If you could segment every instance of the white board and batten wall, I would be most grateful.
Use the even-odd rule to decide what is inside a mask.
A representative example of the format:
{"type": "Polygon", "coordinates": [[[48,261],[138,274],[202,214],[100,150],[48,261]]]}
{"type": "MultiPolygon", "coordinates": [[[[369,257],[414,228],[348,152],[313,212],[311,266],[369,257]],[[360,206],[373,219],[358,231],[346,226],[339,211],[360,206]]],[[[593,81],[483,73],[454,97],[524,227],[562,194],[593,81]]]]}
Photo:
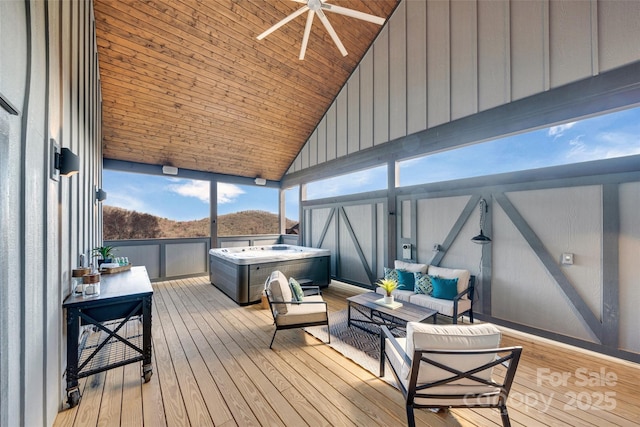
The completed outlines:
{"type": "MultiPolygon", "coordinates": [[[[349,167],[370,167],[444,148],[428,139],[443,129],[450,135],[465,134],[462,144],[477,142],[469,138],[474,116],[498,111],[506,112],[511,103],[526,114],[543,116],[551,98],[557,106],[566,101],[559,94],[572,93],[571,84],[589,83],[619,70],[636,69],[640,56],[640,1],[548,0],[519,1],[499,0],[402,1],[312,134],[282,182],[295,184],[350,171],[349,167]],[[539,95],[548,94],[547,103],[539,103],[539,95]]],[[[455,188],[424,185],[407,191],[400,188],[389,191],[388,215],[395,211],[395,240],[388,247],[398,249],[403,241],[413,243],[413,260],[426,263],[434,257],[433,245],[446,239],[459,215],[472,196],[480,194],[490,202],[489,229],[494,243],[486,250],[476,309],[490,318],[530,331],[547,331],[555,338],[607,346],[613,335],[613,355],[617,350],[640,355],[640,340],[636,325],[636,308],[640,303],[640,289],[634,265],[640,252],[640,224],[636,212],[640,211],[640,166],[631,167],[630,173],[620,178],[612,171],[599,177],[576,175],[560,167],[535,176],[532,182],[506,186],[493,179],[489,188],[467,180],[455,188]],[[559,262],[564,252],[575,254],[575,265],[554,267],[549,259],[559,262]],[[506,212],[497,200],[508,200],[512,213],[506,212]],[[542,245],[538,248],[527,234],[531,232],[542,245]],[[614,207],[608,205],[612,193],[617,201],[614,207]],[[572,176],[566,182],[556,176],[572,176]],[[491,292],[483,294],[483,283],[491,292]],[[617,229],[612,239],[611,226],[617,229]]],[[[481,247],[468,243],[477,232],[479,215],[475,210],[453,237],[440,265],[465,267],[480,276],[481,247]]],[[[338,272],[344,270],[352,281],[366,283],[367,278],[362,267],[344,267],[345,262],[375,265],[376,276],[389,258],[378,251],[387,244],[379,241],[373,226],[347,261],[348,247],[343,245],[338,272]]],[[[330,201],[304,201],[305,219],[303,239],[316,244],[331,208],[339,211],[340,197],[330,201]]],[[[640,103],[636,92],[626,100],[598,99],[587,114],[640,103]]],[[[337,242],[351,240],[330,224],[324,245],[339,247],[337,242]]],[[[503,124],[497,121],[495,136],[527,130],[513,127],[513,122],[503,124]]],[[[358,195],[345,197],[345,206],[358,205],[358,195]]],[[[640,74],[629,79],[635,87],[640,83],[640,74]]],[[[563,120],[571,119],[571,111],[562,113],[563,120]]],[[[533,126],[554,124],[538,122],[533,126]]]]}
{"type": "Polygon", "coordinates": [[[398,7],[312,134],[307,143],[289,169],[291,173],[467,116],[575,82],[640,60],[640,3],[632,0],[613,1],[601,0],[542,0],[520,1],[498,0],[404,0],[398,7]]]}
{"type": "Polygon", "coordinates": [[[70,292],[71,269],[76,267],[79,253],[87,253],[100,242],[101,208],[94,202],[96,186],[101,187],[101,99],[92,2],[76,1],[50,2],[0,1],[0,95],[17,109],[15,115],[0,107],[0,249],[0,426],[51,426],[66,396],[63,377],[66,365],[65,330],[62,301],[70,292]],[[79,156],[79,173],[71,177],[60,177],[59,181],[50,180],[51,139],[79,156]]]}

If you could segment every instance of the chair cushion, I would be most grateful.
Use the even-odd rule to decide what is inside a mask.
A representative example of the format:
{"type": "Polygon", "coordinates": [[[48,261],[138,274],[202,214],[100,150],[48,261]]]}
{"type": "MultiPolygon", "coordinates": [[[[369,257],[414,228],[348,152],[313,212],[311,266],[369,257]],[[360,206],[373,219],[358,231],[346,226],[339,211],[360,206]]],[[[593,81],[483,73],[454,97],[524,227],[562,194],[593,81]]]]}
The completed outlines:
{"type": "Polygon", "coordinates": [[[309,323],[324,322],[328,320],[326,305],[321,303],[323,300],[321,296],[306,296],[304,302],[300,304],[293,303],[285,304],[288,308],[286,313],[279,312],[275,320],[278,326],[291,325],[309,323]]]}
{"type": "Polygon", "coordinates": [[[406,262],[399,260],[394,260],[394,268],[404,270],[410,272],[419,272],[425,274],[427,273],[428,266],[425,264],[412,263],[406,262]]]}
{"type": "Polygon", "coordinates": [[[271,294],[272,303],[275,303],[275,309],[277,314],[286,314],[288,310],[288,304],[282,304],[282,302],[290,302],[292,299],[291,289],[287,280],[283,273],[282,274],[278,269],[270,274],[268,286],[271,294]]]}
{"type": "Polygon", "coordinates": [[[300,284],[295,278],[291,277],[290,279],[289,277],[289,283],[292,293],[293,300],[298,301],[303,301],[304,299],[304,293],[300,284]]]}
{"type": "MultiPolygon", "coordinates": [[[[458,280],[457,288],[458,294],[468,288],[469,284],[470,276],[469,270],[461,269],[454,269],[450,268],[440,267],[429,265],[427,273],[431,276],[435,276],[447,279],[452,279],[457,278],[458,280]]],[[[467,295],[466,295],[461,298],[467,298],[467,295]]]]}
{"type": "MultiPolygon", "coordinates": [[[[414,304],[438,311],[438,313],[449,316],[453,316],[454,301],[434,297],[430,295],[419,294],[415,294],[410,296],[408,301],[414,304]]],[[[458,315],[459,315],[471,309],[471,300],[460,299],[458,302],[458,315]]]]}
{"type": "MultiPolygon", "coordinates": [[[[499,348],[501,333],[493,324],[456,325],[436,325],[413,322],[407,322],[407,329],[406,352],[412,359],[414,349],[437,350],[466,350],[499,348]]],[[[429,355],[429,358],[445,365],[464,371],[469,370],[490,362],[496,357],[494,353],[475,355],[429,355]]],[[[437,381],[450,377],[451,373],[434,366],[421,362],[418,378],[418,383],[424,383],[437,381]]],[[[449,384],[453,386],[478,386],[477,382],[467,379],[461,379],[449,384]]],[[[480,378],[491,380],[492,368],[474,374],[480,378]]],[[[403,363],[402,377],[407,378],[410,372],[410,367],[403,363]]],[[[443,390],[441,394],[446,394],[443,390]]]]}
{"type": "MultiPolygon", "coordinates": [[[[455,394],[482,393],[488,393],[484,396],[479,398],[466,398],[467,403],[474,404],[489,404],[494,405],[498,403],[499,395],[499,390],[497,387],[485,386],[476,383],[476,385],[445,385],[431,388],[424,391],[427,393],[432,393],[436,395],[455,394]]],[[[389,339],[386,339],[385,350],[389,362],[400,378],[399,378],[406,389],[409,381],[408,377],[403,376],[402,373],[405,368],[402,357],[394,348],[389,339]]],[[[415,397],[414,402],[421,405],[446,406],[460,404],[460,399],[440,398],[425,398],[415,397]]],[[[406,348],[407,338],[394,338],[402,348],[406,348]]]]}

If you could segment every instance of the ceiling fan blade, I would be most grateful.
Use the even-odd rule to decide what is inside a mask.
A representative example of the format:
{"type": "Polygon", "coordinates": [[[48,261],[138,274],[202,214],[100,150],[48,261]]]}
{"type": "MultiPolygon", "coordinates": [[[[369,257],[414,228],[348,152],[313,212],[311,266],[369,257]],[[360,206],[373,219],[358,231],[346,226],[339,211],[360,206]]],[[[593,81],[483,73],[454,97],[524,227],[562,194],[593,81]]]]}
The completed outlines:
{"type": "Polygon", "coordinates": [[[321,8],[325,11],[327,11],[351,17],[363,20],[374,23],[382,26],[385,22],[384,18],[362,12],[359,11],[325,3],[322,3],[321,8]]]}
{"type": "Polygon", "coordinates": [[[309,10],[308,6],[304,6],[295,12],[289,15],[265,31],[256,37],[259,40],[261,40],[287,23],[309,10]]]}
{"type": "Polygon", "coordinates": [[[315,12],[329,33],[334,42],[343,56],[345,56],[348,54],[345,48],[337,34],[324,13],[323,13],[321,9],[315,12]]]}
{"type": "Polygon", "coordinates": [[[309,38],[313,20],[315,14],[313,10],[309,10],[308,14],[305,28],[299,57],[299,61],[304,59],[307,46],[309,38]]]}

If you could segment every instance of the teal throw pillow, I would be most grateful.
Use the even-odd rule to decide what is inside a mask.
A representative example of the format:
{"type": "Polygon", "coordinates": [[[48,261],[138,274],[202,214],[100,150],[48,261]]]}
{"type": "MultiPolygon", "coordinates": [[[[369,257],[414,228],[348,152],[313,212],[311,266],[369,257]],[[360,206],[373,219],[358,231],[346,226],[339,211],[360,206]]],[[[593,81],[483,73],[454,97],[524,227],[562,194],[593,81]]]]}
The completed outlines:
{"type": "Polygon", "coordinates": [[[431,276],[418,272],[414,273],[415,284],[414,291],[417,294],[431,295],[433,290],[433,286],[431,282],[431,276]]]}
{"type": "Polygon", "coordinates": [[[391,280],[395,281],[396,283],[399,281],[398,272],[397,270],[391,268],[385,267],[384,268],[384,279],[391,280]]]}
{"type": "Polygon", "coordinates": [[[398,285],[397,290],[405,290],[414,291],[415,283],[414,272],[408,272],[404,270],[396,270],[398,277],[398,285]]]}
{"type": "Polygon", "coordinates": [[[289,279],[289,284],[292,292],[293,300],[296,301],[303,301],[304,295],[304,293],[301,287],[301,286],[296,279],[292,278],[289,279]]]}
{"type": "Polygon", "coordinates": [[[458,280],[457,278],[451,279],[446,279],[444,278],[431,276],[431,282],[433,289],[431,296],[437,298],[449,300],[453,300],[457,294],[457,284],[458,280]]]}

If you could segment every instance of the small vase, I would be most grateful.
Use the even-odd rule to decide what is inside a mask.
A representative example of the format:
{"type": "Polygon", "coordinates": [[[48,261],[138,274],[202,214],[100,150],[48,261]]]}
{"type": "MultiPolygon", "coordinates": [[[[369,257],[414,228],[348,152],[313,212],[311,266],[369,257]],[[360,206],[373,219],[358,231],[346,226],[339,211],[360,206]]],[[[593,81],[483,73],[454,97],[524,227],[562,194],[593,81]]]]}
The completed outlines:
{"type": "Polygon", "coordinates": [[[392,296],[384,296],[384,303],[387,304],[393,304],[394,301],[394,297],[392,296]]]}

